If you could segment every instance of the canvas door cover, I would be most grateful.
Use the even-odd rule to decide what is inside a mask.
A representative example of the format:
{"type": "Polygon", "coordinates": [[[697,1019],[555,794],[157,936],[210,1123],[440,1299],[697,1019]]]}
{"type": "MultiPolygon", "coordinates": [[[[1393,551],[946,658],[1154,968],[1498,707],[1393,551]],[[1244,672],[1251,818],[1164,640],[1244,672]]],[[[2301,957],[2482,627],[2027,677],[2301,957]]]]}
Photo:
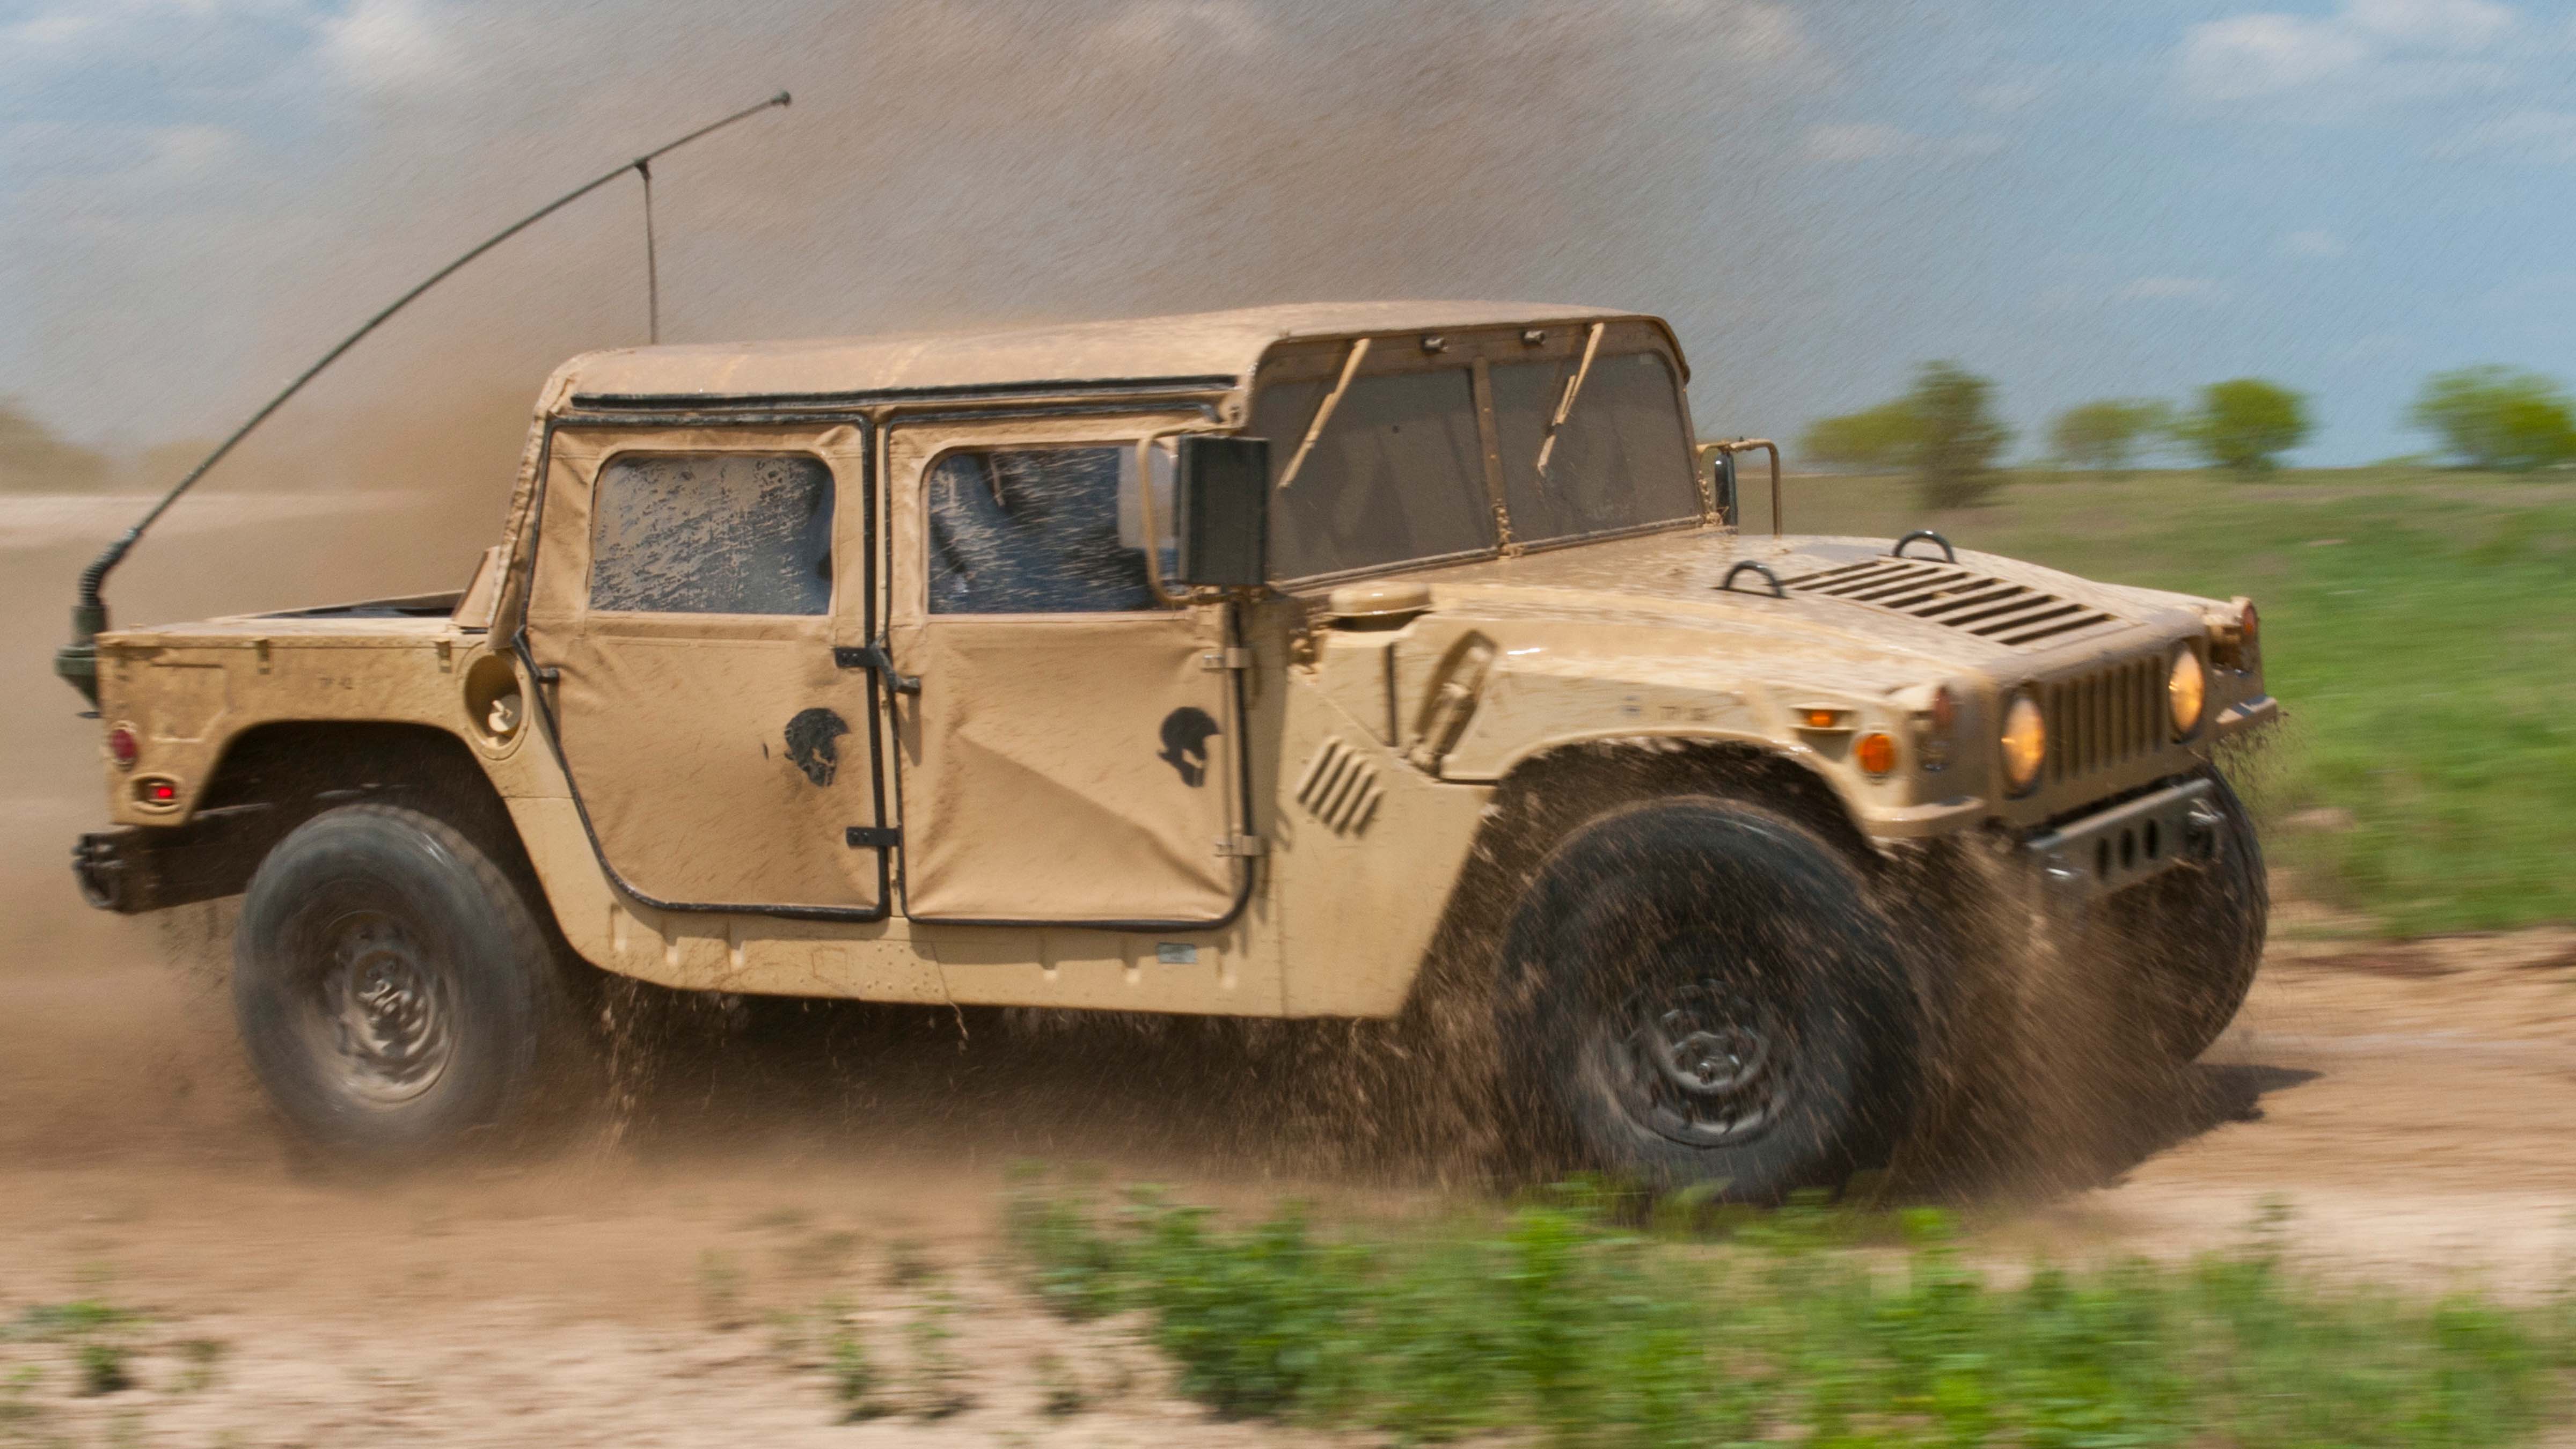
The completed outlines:
{"type": "Polygon", "coordinates": [[[601,854],[623,887],[651,903],[866,912],[882,907],[879,853],[847,844],[848,827],[877,824],[868,674],[836,666],[833,647],[865,638],[865,438],[855,425],[793,428],[560,430],[551,445],[527,627],[535,662],[560,671],[550,697],[569,776],[601,854]]]}
{"type": "Polygon", "coordinates": [[[924,479],[945,457],[960,451],[1129,442],[1144,430],[1137,420],[1067,419],[898,427],[889,440],[893,637],[899,665],[922,678],[922,692],[901,711],[905,913],[931,920],[1214,924],[1235,905],[1239,864],[1221,852],[1240,814],[1238,731],[1230,674],[1209,659],[1224,657],[1224,605],[1076,613],[933,613],[928,602],[931,541],[924,479]]]}

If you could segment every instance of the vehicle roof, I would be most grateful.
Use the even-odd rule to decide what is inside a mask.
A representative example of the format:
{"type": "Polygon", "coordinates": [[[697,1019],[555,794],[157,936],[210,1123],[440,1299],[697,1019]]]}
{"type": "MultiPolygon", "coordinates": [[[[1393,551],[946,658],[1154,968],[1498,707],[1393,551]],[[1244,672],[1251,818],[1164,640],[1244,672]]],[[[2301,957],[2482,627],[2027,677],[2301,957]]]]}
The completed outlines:
{"type": "Polygon", "coordinates": [[[1220,389],[1243,385],[1266,349],[1279,342],[1407,331],[1635,319],[1672,334],[1662,319],[1638,313],[1559,304],[1438,301],[1291,304],[1148,318],[851,338],[649,346],[598,351],[577,356],[558,370],[559,396],[581,399],[803,397],[860,394],[1011,390],[1022,385],[1053,389],[1092,383],[1192,380],[1220,389]]]}

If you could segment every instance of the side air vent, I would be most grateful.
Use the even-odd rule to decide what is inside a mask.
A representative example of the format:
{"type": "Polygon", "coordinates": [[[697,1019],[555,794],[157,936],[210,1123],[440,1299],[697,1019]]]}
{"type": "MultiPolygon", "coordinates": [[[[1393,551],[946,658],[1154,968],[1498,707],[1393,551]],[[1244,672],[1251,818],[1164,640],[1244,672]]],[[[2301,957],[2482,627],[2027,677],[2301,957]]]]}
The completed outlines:
{"type": "Polygon", "coordinates": [[[2065,640],[2082,632],[2121,621],[2109,613],[2028,586],[1986,577],[1941,561],[1880,557],[1787,579],[1785,588],[1873,605],[1954,628],[2010,646],[2065,640]]]}
{"type": "Polygon", "coordinates": [[[1328,738],[1318,750],[1299,779],[1294,798],[1308,813],[1338,834],[1353,834],[1366,830],[1384,793],[1374,766],[1339,738],[1328,738]]]}

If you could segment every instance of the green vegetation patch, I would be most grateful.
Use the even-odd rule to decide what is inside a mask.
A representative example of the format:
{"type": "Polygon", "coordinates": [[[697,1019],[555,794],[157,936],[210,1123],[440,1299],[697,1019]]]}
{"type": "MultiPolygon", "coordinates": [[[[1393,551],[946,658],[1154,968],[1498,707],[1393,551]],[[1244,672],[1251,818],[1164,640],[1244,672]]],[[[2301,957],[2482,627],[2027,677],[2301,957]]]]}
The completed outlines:
{"type": "Polygon", "coordinates": [[[2043,1266],[2003,1284],[1963,1262],[1944,1216],[1926,1209],[1897,1218],[1901,1246],[1867,1252],[1844,1247],[1849,1219],[1812,1208],[1754,1220],[1721,1247],[1626,1230],[1581,1192],[1514,1212],[1377,1235],[1319,1230],[1294,1208],[1243,1227],[1142,1192],[1113,1212],[1077,1199],[1031,1192],[1012,1202],[1016,1254],[1041,1301],[1070,1317],[1133,1311],[1177,1369],[1180,1392],[1218,1412],[1437,1441],[1490,1430],[1537,1429],[1553,1441],[1611,1445],[1797,1442],[1813,1445],[2244,1446],[2498,1445],[2526,1439],[2560,1400],[2571,1344],[2563,1311],[2510,1308],[2463,1295],[2425,1304],[2374,1292],[2326,1290],[2284,1271],[2268,1239],[2180,1267],[2133,1261],[2083,1272],[2043,1266]]]}
{"type": "Polygon", "coordinates": [[[2247,593],[2262,608],[2267,679],[2291,723],[2254,764],[2252,781],[2274,864],[2290,866],[2302,888],[2400,935],[2576,921],[2576,790],[2576,483],[2406,468],[2289,472],[2257,484],[2197,473],[2151,473],[2124,478],[2020,476],[1984,507],[1926,514],[1904,478],[1796,479],[1784,507],[1792,530],[1888,536],[1928,523],[1964,547],[2003,553],[2105,580],[2225,597],[2247,593]]]}

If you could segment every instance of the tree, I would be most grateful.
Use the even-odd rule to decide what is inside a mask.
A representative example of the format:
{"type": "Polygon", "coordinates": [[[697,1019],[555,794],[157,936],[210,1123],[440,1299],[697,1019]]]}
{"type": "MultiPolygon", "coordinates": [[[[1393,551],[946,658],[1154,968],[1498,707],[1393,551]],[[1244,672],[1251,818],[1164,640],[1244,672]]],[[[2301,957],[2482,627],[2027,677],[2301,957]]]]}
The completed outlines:
{"type": "Polygon", "coordinates": [[[2256,378],[2238,378],[2203,387],[2198,408],[2183,424],[2179,434],[2212,466],[2247,475],[2267,473],[2279,467],[2279,455],[2305,441],[2313,428],[2303,395],[2276,383],[2256,378]]]}
{"type": "Polygon", "coordinates": [[[92,488],[102,481],[106,472],[106,459],[94,451],[63,440],[11,400],[0,397],[0,489],[92,488]]]}
{"type": "Polygon", "coordinates": [[[1907,400],[1900,399],[1858,412],[1816,420],[1803,434],[1801,449],[1808,459],[1830,466],[1872,471],[1894,471],[1911,465],[1918,442],[1918,426],[1907,400]]]}
{"type": "Polygon", "coordinates": [[[2465,468],[2523,471],[2576,460],[2576,410],[2555,380],[2537,373],[2487,365],[2435,374],[2427,379],[2408,415],[2413,426],[2438,437],[2446,451],[2465,468]]]}
{"type": "Polygon", "coordinates": [[[2062,412],[2053,423],[2050,436],[2053,456],[2064,466],[2085,467],[2114,472],[2126,472],[2142,452],[2151,451],[2171,435],[2174,425],[2172,405],[2157,399],[2106,399],[2079,405],[2062,412]]]}
{"type": "Polygon", "coordinates": [[[1949,362],[1924,363],[1904,404],[1914,417],[1917,434],[1915,465],[1926,506],[1937,509],[1967,506],[1983,499],[1998,484],[1993,465],[2012,438],[2011,430],[1992,414],[1993,383],[1949,362]]]}

